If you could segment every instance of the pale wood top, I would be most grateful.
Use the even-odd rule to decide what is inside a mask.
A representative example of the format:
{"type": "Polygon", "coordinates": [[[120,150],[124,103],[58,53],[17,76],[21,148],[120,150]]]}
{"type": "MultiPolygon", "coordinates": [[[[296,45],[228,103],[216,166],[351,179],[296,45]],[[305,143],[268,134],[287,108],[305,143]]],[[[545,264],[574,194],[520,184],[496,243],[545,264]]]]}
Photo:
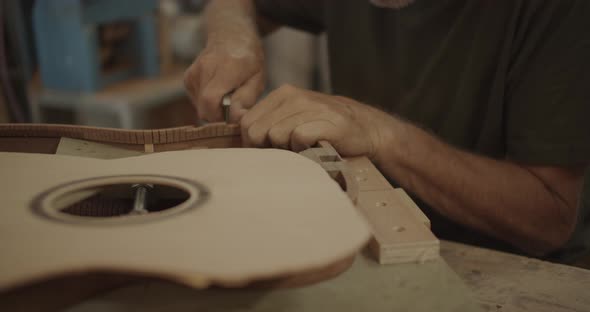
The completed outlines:
{"type": "MultiPolygon", "coordinates": [[[[5,178],[0,180],[2,207],[0,211],[0,243],[3,255],[0,259],[0,290],[65,273],[96,271],[144,273],[149,276],[160,276],[194,287],[205,287],[211,284],[240,286],[255,280],[273,278],[318,269],[354,255],[369,239],[369,228],[347,197],[319,165],[300,155],[285,151],[240,148],[182,151],[111,160],[104,160],[56,155],[0,153],[0,170],[5,178]],[[139,183],[168,184],[174,181],[157,181],[169,176],[192,196],[180,206],[191,206],[182,212],[150,221],[133,223],[131,217],[117,218],[124,226],[98,224],[103,220],[68,217],[65,223],[33,213],[44,206],[43,201],[31,205],[34,198],[65,183],[68,187],[76,180],[81,187],[92,189],[89,178],[108,177],[102,183],[139,183]],[[207,192],[195,189],[193,183],[202,183],[207,192]],[[206,195],[207,201],[197,206],[197,198],[206,195]],[[130,181],[134,175],[142,175],[141,181],[130,181]]],[[[67,197],[55,190],[55,201],[47,199],[48,204],[67,197]]]]}

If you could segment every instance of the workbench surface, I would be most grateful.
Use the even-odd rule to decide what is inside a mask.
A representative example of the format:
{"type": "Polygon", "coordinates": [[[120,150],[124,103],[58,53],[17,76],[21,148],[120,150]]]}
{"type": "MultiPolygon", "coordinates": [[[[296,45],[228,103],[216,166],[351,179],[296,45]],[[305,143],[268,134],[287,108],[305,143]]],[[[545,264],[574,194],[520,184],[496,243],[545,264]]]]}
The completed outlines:
{"type": "Polygon", "coordinates": [[[590,311],[590,271],[442,240],[441,253],[443,260],[419,264],[406,264],[380,267],[364,256],[359,256],[353,268],[336,279],[301,289],[267,291],[263,290],[233,291],[219,290],[196,291],[174,285],[155,282],[123,288],[92,299],[74,307],[69,311],[96,311],[100,310],[127,311],[138,309],[145,311],[155,311],[165,309],[171,311],[192,311],[198,308],[210,311],[334,311],[427,311],[533,311],[537,312],[590,311]]]}
{"type": "MultiPolygon", "coordinates": [[[[380,266],[365,255],[359,255],[353,267],[335,279],[303,288],[270,290],[264,289],[231,290],[215,289],[200,291],[168,283],[152,281],[135,283],[94,296],[69,308],[68,312],[114,311],[356,311],[465,311],[541,312],[590,311],[590,271],[447,241],[441,241],[441,259],[422,263],[380,266]]],[[[0,310],[39,311],[61,307],[77,298],[84,298],[109,284],[99,277],[84,283],[63,281],[34,288],[22,293],[13,294],[0,300],[0,310]]]]}
{"type": "Polygon", "coordinates": [[[441,255],[449,265],[462,279],[472,291],[476,299],[485,311],[520,312],[528,311],[535,312],[590,311],[590,270],[533,259],[511,254],[461,244],[447,241],[441,241],[441,255]]]}

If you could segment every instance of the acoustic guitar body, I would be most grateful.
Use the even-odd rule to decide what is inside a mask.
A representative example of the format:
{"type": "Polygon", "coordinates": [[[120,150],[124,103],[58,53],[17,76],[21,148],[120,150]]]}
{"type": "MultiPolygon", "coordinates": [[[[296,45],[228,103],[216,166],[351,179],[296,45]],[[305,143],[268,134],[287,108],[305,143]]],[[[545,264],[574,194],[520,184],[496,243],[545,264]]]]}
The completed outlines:
{"type": "MultiPolygon", "coordinates": [[[[367,223],[341,188],[318,163],[293,152],[270,149],[216,148],[184,150],[108,160],[59,155],[53,155],[62,136],[87,139],[89,132],[66,127],[68,134],[30,128],[26,134],[13,126],[9,129],[0,127],[0,189],[2,199],[0,213],[0,292],[48,280],[93,273],[117,274],[162,279],[197,288],[212,286],[239,287],[249,285],[280,286],[299,286],[332,277],[347,269],[357,253],[371,237],[367,223]],[[136,185],[148,185],[155,200],[147,200],[149,210],[139,212],[132,210],[136,185]],[[26,144],[34,141],[48,144],[26,144]]],[[[224,133],[196,128],[196,137],[170,132],[170,141],[139,140],[139,131],[133,134],[135,143],[129,141],[130,135],[93,140],[127,149],[145,152],[146,147],[158,151],[208,146],[229,147],[237,145],[236,128],[225,127],[224,133]]]]}

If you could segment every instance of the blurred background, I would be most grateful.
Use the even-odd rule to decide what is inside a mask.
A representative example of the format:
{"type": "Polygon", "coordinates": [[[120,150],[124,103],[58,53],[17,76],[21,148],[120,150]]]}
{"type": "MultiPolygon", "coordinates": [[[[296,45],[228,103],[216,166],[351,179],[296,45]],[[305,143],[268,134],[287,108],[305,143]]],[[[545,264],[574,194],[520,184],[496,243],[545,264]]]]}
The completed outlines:
{"type": "MultiPolygon", "coordinates": [[[[0,123],[11,122],[61,123],[138,129],[169,127],[197,123],[196,114],[184,90],[182,79],[184,71],[199,53],[204,44],[200,17],[207,0],[152,0],[130,1],[106,0],[6,0],[0,2],[0,123]]],[[[309,89],[329,91],[324,39],[290,29],[282,29],[265,38],[267,73],[267,91],[286,83],[309,89]]]]}

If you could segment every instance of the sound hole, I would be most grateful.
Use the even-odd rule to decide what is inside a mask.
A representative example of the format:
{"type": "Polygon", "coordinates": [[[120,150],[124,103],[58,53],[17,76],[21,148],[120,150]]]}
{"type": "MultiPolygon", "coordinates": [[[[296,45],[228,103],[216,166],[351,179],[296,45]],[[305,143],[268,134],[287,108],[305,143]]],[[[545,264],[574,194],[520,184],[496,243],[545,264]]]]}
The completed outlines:
{"type": "Polygon", "coordinates": [[[75,216],[104,218],[146,214],[161,212],[179,205],[186,201],[190,197],[189,193],[184,190],[170,186],[165,185],[133,184],[116,184],[81,190],[66,194],[58,199],[57,207],[60,212],[75,216]],[[140,188],[144,188],[145,192],[145,196],[140,195],[140,188]],[[136,202],[139,200],[143,203],[139,207],[136,202]]]}
{"type": "Polygon", "coordinates": [[[36,196],[31,203],[31,208],[34,213],[45,219],[62,222],[95,225],[110,225],[151,222],[187,212],[205,205],[211,195],[209,189],[204,185],[196,181],[174,177],[151,175],[122,175],[120,176],[106,176],[72,181],[54,186],[36,196]]]}

